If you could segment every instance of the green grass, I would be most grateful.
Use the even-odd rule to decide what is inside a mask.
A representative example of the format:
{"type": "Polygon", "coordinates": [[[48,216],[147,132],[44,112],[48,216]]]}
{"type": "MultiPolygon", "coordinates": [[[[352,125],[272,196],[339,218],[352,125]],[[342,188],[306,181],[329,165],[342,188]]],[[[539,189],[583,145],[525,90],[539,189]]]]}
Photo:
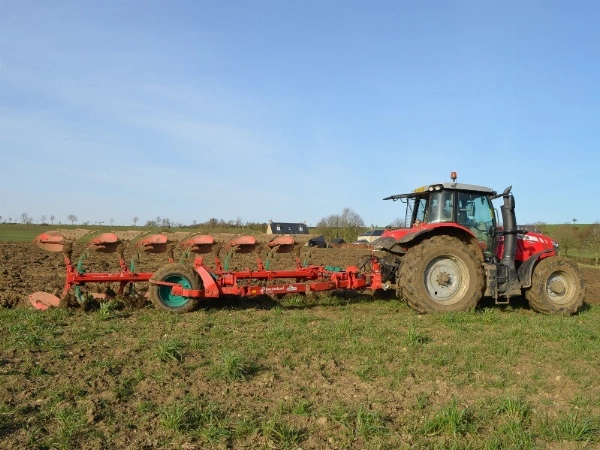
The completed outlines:
{"type": "Polygon", "coordinates": [[[257,373],[260,369],[259,364],[242,356],[235,352],[227,351],[220,355],[218,361],[214,364],[209,372],[210,377],[224,380],[229,382],[245,380],[257,373]]]}
{"type": "Polygon", "coordinates": [[[326,296],[316,299],[285,298],[276,306],[250,303],[182,315],[164,314],[152,309],[130,310],[109,306],[87,312],[76,309],[55,309],[43,312],[26,309],[0,309],[0,435],[6,448],[142,448],[150,442],[153,448],[411,448],[535,449],[548,447],[591,448],[600,444],[600,386],[596,378],[600,348],[600,307],[593,304],[574,317],[545,316],[520,308],[487,308],[459,314],[417,315],[398,300],[384,301],[361,297],[351,300],[326,296]]]}
{"type": "Polygon", "coordinates": [[[26,242],[31,241],[38,235],[43,232],[55,229],[49,226],[41,225],[36,225],[0,224],[0,241],[17,242],[26,242]]]}
{"type": "MultiPolygon", "coordinates": [[[[104,232],[124,230],[135,230],[157,232],[166,231],[159,227],[153,227],[155,228],[140,226],[135,227],[131,226],[126,226],[86,225],[79,224],[79,225],[62,224],[46,225],[34,225],[12,224],[0,223],[0,241],[13,242],[30,242],[41,233],[54,230],[63,229],[67,230],[82,229],[93,231],[104,232]]],[[[189,228],[173,228],[169,231],[196,231],[189,228]]]]}
{"type": "MultiPolygon", "coordinates": [[[[225,226],[220,226],[215,228],[201,227],[169,227],[168,229],[163,227],[129,226],[117,226],[86,224],[49,224],[45,225],[31,224],[27,225],[16,223],[0,223],[0,241],[11,242],[30,242],[41,233],[53,230],[62,229],[69,230],[80,229],[84,229],[96,232],[105,232],[116,231],[135,230],[159,233],[165,231],[173,232],[180,231],[192,233],[232,233],[257,234],[257,231],[243,227],[225,226]]],[[[265,233],[266,230],[260,231],[265,233]]]]}

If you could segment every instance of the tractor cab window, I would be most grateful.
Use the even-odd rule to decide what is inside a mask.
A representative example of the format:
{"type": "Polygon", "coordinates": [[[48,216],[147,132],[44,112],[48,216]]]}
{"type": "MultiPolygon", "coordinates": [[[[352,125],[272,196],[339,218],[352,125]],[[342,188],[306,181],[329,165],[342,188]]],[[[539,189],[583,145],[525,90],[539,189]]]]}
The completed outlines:
{"type": "Polygon", "coordinates": [[[426,209],[427,201],[426,197],[415,196],[407,199],[407,209],[405,221],[406,224],[411,224],[411,226],[421,223],[425,221],[426,209]]]}
{"type": "Polygon", "coordinates": [[[428,223],[447,222],[452,221],[453,200],[452,191],[438,191],[430,194],[429,203],[427,210],[427,215],[426,220],[428,223]]]}
{"type": "Polygon", "coordinates": [[[485,251],[492,252],[492,239],[490,229],[494,224],[494,217],[493,208],[487,196],[479,193],[463,192],[459,192],[458,195],[457,222],[462,225],[470,229],[476,238],[483,244],[485,244],[485,251]]]}

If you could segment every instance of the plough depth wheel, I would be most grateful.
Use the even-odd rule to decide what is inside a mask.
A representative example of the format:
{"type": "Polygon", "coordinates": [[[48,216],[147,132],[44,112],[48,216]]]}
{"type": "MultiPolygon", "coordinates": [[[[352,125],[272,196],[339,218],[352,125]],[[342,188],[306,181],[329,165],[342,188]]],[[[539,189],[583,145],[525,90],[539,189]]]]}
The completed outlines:
{"type": "Polygon", "coordinates": [[[201,299],[173,295],[171,286],[156,284],[152,284],[152,281],[166,282],[179,284],[186,289],[197,290],[202,289],[202,284],[198,275],[191,267],[178,263],[171,263],[162,267],[155,272],[150,281],[149,295],[150,299],[156,308],[166,311],[180,313],[184,313],[196,310],[201,299]]]}

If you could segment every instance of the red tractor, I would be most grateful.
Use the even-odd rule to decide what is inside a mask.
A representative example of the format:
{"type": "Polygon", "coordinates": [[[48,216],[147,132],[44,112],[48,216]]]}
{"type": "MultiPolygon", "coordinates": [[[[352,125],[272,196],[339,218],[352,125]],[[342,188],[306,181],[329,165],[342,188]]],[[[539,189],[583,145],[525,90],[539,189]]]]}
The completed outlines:
{"type": "Polygon", "coordinates": [[[420,312],[442,312],[465,311],[475,307],[483,296],[495,298],[496,304],[508,304],[511,297],[524,295],[533,309],[539,312],[573,314],[582,307],[585,293],[583,278],[576,264],[558,255],[558,244],[547,236],[518,228],[514,211],[515,203],[510,187],[499,194],[489,188],[456,182],[456,172],[451,173],[452,182],[425,185],[410,193],[390,196],[383,200],[399,200],[406,205],[406,228],[388,229],[373,243],[376,249],[394,255],[393,270],[384,270],[388,283],[396,284],[399,296],[405,298],[409,306],[420,312]],[[499,225],[492,200],[503,197],[501,209],[502,225],[499,225]]]}

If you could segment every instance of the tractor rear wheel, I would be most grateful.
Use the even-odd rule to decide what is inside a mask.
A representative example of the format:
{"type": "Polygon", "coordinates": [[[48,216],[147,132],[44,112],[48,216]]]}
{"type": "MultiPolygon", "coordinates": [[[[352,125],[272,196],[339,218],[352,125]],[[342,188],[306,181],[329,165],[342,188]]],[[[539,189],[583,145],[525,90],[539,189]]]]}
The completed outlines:
{"type": "Polygon", "coordinates": [[[421,313],[436,312],[448,312],[467,311],[475,307],[483,295],[484,289],[484,272],[476,252],[471,246],[456,238],[449,236],[434,236],[413,247],[406,253],[400,266],[398,286],[400,295],[404,297],[410,307],[421,313]]]}
{"type": "Polygon", "coordinates": [[[552,313],[569,314],[574,314],[582,307],[585,293],[585,285],[583,277],[578,267],[573,263],[562,257],[547,257],[538,262],[533,272],[531,288],[525,291],[525,296],[532,308],[538,312],[548,314],[552,313]]]}
{"type": "MultiPolygon", "coordinates": [[[[178,313],[186,313],[195,310],[199,306],[200,298],[189,298],[172,294],[171,286],[150,283],[149,294],[150,299],[156,308],[166,311],[178,313]]],[[[152,277],[150,281],[156,281],[180,284],[186,289],[197,290],[202,289],[202,283],[199,276],[191,267],[178,263],[172,263],[159,268],[152,277]]]]}

